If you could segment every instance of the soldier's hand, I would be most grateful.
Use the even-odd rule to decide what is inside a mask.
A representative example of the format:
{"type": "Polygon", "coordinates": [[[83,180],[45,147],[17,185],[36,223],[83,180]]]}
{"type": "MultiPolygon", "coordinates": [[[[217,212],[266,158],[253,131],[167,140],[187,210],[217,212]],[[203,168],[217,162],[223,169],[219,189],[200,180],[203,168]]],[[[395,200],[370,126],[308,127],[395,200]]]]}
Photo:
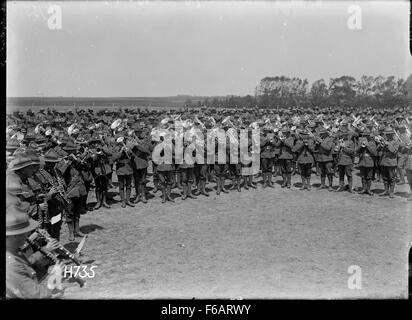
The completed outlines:
{"type": "Polygon", "coordinates": [[[48,204],[46,203],[42,203],[40,204],[39,205],[39,209],[44,212],[48,210],[48,204]]]}
{"type": "Polygon", "coordinates": [[[45,249],[49,251],[52,251],[57,249],[60,246],[58,241],[56,239],[52,239],[52,240],[48,242],[46,246],[44,246],[44,250],[45,249]]]}

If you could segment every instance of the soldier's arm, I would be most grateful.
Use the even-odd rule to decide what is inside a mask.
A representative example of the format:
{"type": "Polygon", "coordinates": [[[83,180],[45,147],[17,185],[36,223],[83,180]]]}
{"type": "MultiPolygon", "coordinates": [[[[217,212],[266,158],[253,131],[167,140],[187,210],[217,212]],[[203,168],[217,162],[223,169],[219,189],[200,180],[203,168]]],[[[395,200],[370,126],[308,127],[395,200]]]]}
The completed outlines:
{"type": "Polygon", "coordinates": [[[395,153],[397,152],[399,148],[399,144],[395,142],[391,143],[390,142],[387,146],[387,148],[391,153],[395,153]]]}
{"type": "Polygon", "coordinates": [[[284,144],[290,148],[293,148],[294,146],[294,139],[290,137],[291,138],[285,139],[284,144]]]}
{"type": "Polygon", "coordinates": [[[330,151],[333,147],[333,142],[329,139],[325,139],[321,142],[320,146],[326,151],[330,151]]]}
{"type": "Polygon", "coordinates": [[[349,146],[342,148],[345,153],[350,156],[354,155],[354,144],[352,141],[349,145],[349,146]]]}
{"type": "Polygon", "coordinates": [[[35,271],[34,270],[21,264],[15,263],[8,267],[7,274],[7,284],[8,290],[12,292],[17,298],[30,299],[37,299],[52,298],[52,291],[42,284],[39,284],[36,278],[30,273],[35,271]]]}
{"type": "Polygon", "coordinates": [[[304,144],[303,143],[303,142],[299,140],[292,149],[292,152],[298,152],[302,149],[304,144]]]}
{"type": "Polygon", "coordinates": [[[369,142],[366,146],[368,150],[368,151],[372,154],[370,155],[377,156],[377,148],[375,143],[371,141],[372,142],[369,142]]]}

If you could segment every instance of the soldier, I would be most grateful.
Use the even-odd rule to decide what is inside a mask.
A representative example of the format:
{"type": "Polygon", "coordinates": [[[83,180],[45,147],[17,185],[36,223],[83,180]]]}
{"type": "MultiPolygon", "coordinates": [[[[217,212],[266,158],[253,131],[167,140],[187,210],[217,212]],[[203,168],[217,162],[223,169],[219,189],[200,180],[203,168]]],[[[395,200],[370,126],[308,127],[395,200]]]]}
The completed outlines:
{"type": "MultiPolygon", "coordinates": [[[[163,162],[157,163],[157,171],[162,193],[162,203],[165,203],[167,201],[174,202],[174,200],[171,196],[171,189],[173,182],[173,176],[175,171],[174,156],[173,151],[174,153],[174,145],[171,138],[170,143],[166,143],[163,149],[160,153],[160,156],[163,157],[165,156],[165,151],[172,155],[171,163],[168,163],[170,159],[166,159],[163,162]]],[[[166,140],[164,135],[160,137],[160,141],[163,142],[166,140]]]]}
{"type": "MultiPolygon", "coordinates": [[[[133,161],[133,154],[130,149],[123,144],[118,151],[114,153],[114,159],[116,163],[116,174],[118,178],[119,184],[119,193],[122,203],[121,207],[125,208],[127,204],[128,206],[132,207],[136,206],[130,201],[131,189],[131,185],[133,177],[133,167],[132,169],[133,161]]],[[[124,141],[124,137],[120,137],[120,141],[124,141]]],[[[118,142],[121,144],[124,142],[118,142]]]]}
{"type": "Polygon", "coordinates": [[[281,133],[279,137],[280,141],[280,152],[279,159],[282,171],[283,182],[281,186],[282,188],[287,187],[289,190],[291,187],[291,179],[293,160],[292,148],[294,147],[294,138],[290,134],[290,130],[285,126],[281,131],[281,133]]]}
{"type": "Polygon", "coordinates": [[[406,133],[406,128],[403,126],[399,126],[398,125],[397,130],[399,133],[399,137],[401,141],[400,144],[398,152],[397,167],[397,171],[399,175],[399,180],[398,185],[401,185],[405,184],[405,168],[407,157],[406,143],[404,142],[408,141],[408,137],[406,133]]]}
{"type": "MultiPolygon", "coordinates": [[[[202,139],[204,139],[203,144],[203,161],[196,161],[194,165],[194,172],[197,184],[197,189],[195,193],[193,194],[197,196],[201,194],[207,197],[209,196],[209,194],[206,190],[206,183],[208,172],[208,164],[206,163],[207,151],[205,147],[206,145],[206,136],[202,139]]],[[[195,152],[200,152],[197,148],[195,152]]],[[[196,137],[195,137],[195,139],[200,139],[196,137]]]]}
{"type": "Polygon", "coordinates": [[[371,192],[371,185],[373,177],[374,159],[377,155],[376,144],[372,138],[371,134],[368,132],[363,132],[359,140],[359,144],[356,150],[356,154],[358,155],[359,159],[359,164],[360,174],[362,181],[362,189],[360,193],[363,194],[373,195],[371,192]]]}
{"type": "MultiPolygon", "coordinates": [[[[271,132],[270,128],[265,127],[263,133],[260,138],[260,142],[261,152],[260,152],[262,176],[263,177],[262,184],[262,188],[270,187],[273,188],[273,184],[271,180],[273,163],[274,163],[274,158],[272,153],[275,146],[275,142],[270,132],[271,132]]],[[[279,142],[276,146],[279,146],[279,142]]]]}
{"type": "Polygon", "coordinates": [[[112,208],[107,202],[107,194],[109,186],[109,178],[107,172],[111,170],[108,160],[112,155],[108,148],[104,147],[102,142],[99,138],[94,138],[90,141],[91,147],[93,150],[91,155],[89,159],[91,166],[91,170],[95,183],[95,190],[97,202],[93,210],[98,210],[102,206],[106,208],[112,208]]]}
{"type": "Polygon", "coordinates": [[[44,227],[52,237],[59,241],[60,239],[60,233],[62,222],[62,215],[69,207],[69,203],[65,193],[66,193],[65,186],[63,185],[59,186],[59,181],[56,175],[58,173],[54,170],[56,163],[61,161],[56,152],[51,149],[44,156],[45,163],[44,168],[37,171],[34,176],[37,182],[41,184],[43,191],[47,195],[45,198],[47,202],[47,207],[48,207],[46,220],[40,223],[45,223],[44,227]]]}
{"type": "Polygon", "coordinates": [[[80,231],[80,227],[79,223],[82,210],[82,197],[86,195],[86,189],[80,172],[85,169],[87,165],[80,159],[75,156],[78,147],[72,142],[66,142],[62,149],[68,154],[67,158],[59,162],[56,168],[64,179],[67,186],[67,198],[69,198],[71,202],[71,206],[66,215],[66,221],[69,232],[69,241],[74,241],[76,237],[82,237],[85,235],[80,231]]]}
{"type": "Polygon", "coordinates": [[[38,218],[40,210],[44,214],[47,210],[47,202],[40,202],[36,199],[36,195],[40,193],[41,187],[33,178],[34,174],[38,171],[40,162],[38,162],[22,154],[17,156],[10,162],[8,170],[6,173],[6,190],[11,194],[20,194],[23,201],[29,203],[27,210],[27,213],[32,217],[38,218]]]}
{"type": "Polygon", "coordinates": [[[317,189],[323,189],[327,188],[325,185],[326,176],[328,177],[329,183],[329,191],[333,191],[333,174],[334,176],[333,167],[333,159],[332,154],[334,147],[333,141],[329,134],[327,130],[323,129],[319,131],[319,135],[315,139],[315,151],[317,150],[318,154],[317,159],[319,165],[321,177],[321,186],[317,189]]]}
{"type": "Polygon", "coordinates": [[[353,182],[352,172],[353,168],[353,159],[355,150],[355,146],[350,135],[348,130],[342,129],[340,133],[340,138],[339,142],[337,146],[338,150],[337,162],[339,175],[339,186],[336,191],[337,192],[343,191],[345,189],[344,180],[345,174],[348,180],[348,191],[352,194],[353,182]]]}
{"type": "Polygon", "coordinates": [[[186,155],[187,152],[190,152],[191,148],[189,142],[185,141],[184,146],[183,152],[184,158],[182,159],[182,163],[177,165],[179,169],[180,175],[180,180],[182,184],[183,189],[182,200],[189,198],[196,198],[192,193],[192,186],[194,179],[194,170],[195,154],[196,150],[191,151],[191,159],[189,159],[189,155],[186,155]]]}
{"type": "Polygon", "coordinates": [[[380,165],[382,178],[384,182],[385,191],[380,195],[385,196],[389,195],[390,198],[394,198],[395,177],[397,165],[397,156],[399,145],[394,139],[394,130],[390,127],[386,127],[383,133],[383,138],[378,146],[378,149],[381,153],[380,165]]]}
{"type": "MultiPolygon", "coordinates": [[[[23,246],[31,232],[36,229],[37,223],[33,220],[29,218],[27,214],[20,212],[11,205],[6,212],[6,298],[13,298],[25,299],[60,298],[64,293],[64,287],[60,290],[58,289],[52,290],[38,281],[38,274],[33,267],[33,260],[31,261],[19,250],[23,246]]],[[[55,242],[50,242],[43,250],[50,251],[58,247],[55,242]]]]}
{"type": "Polygon", "coordinates": [[[314,151],[314,143],[313,139],[310,139],[309,135],[303,132],[298,135],[298,138],[293,149],[292,148],[293,152],[297,153],[297,162],[299,166],[299,169],[302,181],[302,186],[300,190],[306,190],[310,191],[311,187],[311,177],[312,167],[314,163],[314,159],[313,155],[314,151]]]}
{"type": "Polygon", "coordinates": [[[146,181],[148,165],[149,158],[152,151],[152,146],[150,142],[143,138],[142,131],[138,131],[139,136],[137,140],[135,145],[131,149],[134,155],[133,158],[133,172],[136,197],[133,203],[137,203],[141,200],[143,203],[147,203],[146,194],[146,181]]]}

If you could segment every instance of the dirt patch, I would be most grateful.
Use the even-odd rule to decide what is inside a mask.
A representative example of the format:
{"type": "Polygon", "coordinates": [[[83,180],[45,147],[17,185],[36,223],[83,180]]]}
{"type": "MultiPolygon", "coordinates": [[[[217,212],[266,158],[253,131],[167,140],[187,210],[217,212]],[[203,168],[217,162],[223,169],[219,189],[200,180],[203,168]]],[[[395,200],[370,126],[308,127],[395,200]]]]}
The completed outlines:
{"type": "MultiPolygon", "coordinates": [[[[304,191],[282,189],[277,183],[275,188],[235,191],[217,196],[212,192],[209,198],[201,196],[194,200],[176,199],[176,203],[161,204],[160,192],[146,204],[140,203],[134,208],[121,208],[119,203],[113,205],[112,209],[102,209],[88,213],[81,218],[82,231],[90,233],[84,252],[97,266],[95,279],[89,279],[86,288],[69,288],[66,292],[66,298],[90,299],[109,298],[280,298],[407,298],[407,259],[410,240],[412,203],[406,201],[405,196],[409,191],[406,185],[396,187],[397,196],[393,199],[354,194],[312,190],[304,191]],[[348,268],[352,265],[360,266],[362,273],[362,290],[348,290],[348,268]]],[[[376,192],[383,189],[382,183],[374,183],[373,188],[376,192]]],[[[62,237],[63,243],[67,242],[67,230],[64,226],[62,237]]],[[[359,177],[355,177],[355,187],[360,185],[359,177]]],[[[299,182],[299,177],[294,175],[293,182],[299,182]]],[[[90,193],[88,201],[96,201],[90,193]]],[[[316,176],[311,183],[320,183],[316,176]]]]}

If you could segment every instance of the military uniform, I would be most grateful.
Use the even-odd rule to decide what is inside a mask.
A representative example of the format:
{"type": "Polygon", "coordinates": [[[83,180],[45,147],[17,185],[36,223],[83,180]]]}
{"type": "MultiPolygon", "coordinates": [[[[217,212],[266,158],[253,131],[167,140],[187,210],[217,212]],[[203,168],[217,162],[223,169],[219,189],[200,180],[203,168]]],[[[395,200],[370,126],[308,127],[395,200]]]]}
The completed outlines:
{"type": "Polygon", "coordinates": [[[319,139],[315,144],[315,149],[318,153],[317,160],[319,164],[320,173],[321,177],[321,184],[320,188],[325,188],[325,181],[327,175],[329,182],[329,190],[332,190],[333,182],[333,177],[334,173],[333,168],[333,158],[332,154],[334,147],[333,139],[330,137],[326,137],[323,139],[319,139]]]}
{"type": "Polygon", "coordinates": [[[311,190],[311,181],[310,183],[311,177],[312,167],[314,163],[314,159],[313,155],[315,147],[313,139],[310,139],[306,137],[297,140],[293,149],[292,148],[293,152],[297,153],[297,163],[299,167],[302,181],[302,190],[304,189],[311,190]]]}
{"type": "Polygon", "coordinates": [[[337,191],[344,191],[344,178],[346,174],[348,181],[348,187],[349,187],[348,191],[352,193],[353,183],[353,178],[352,174],[354,158],[355,147],[354,143],[351,138],[351,136],[346,133],[346,138],[343,138],[342,145],[339,142],[338,148],[339,148],[337,161],[339,176],[339,186],[337,191]]]}
{"type": "Polygon", "coordinates": [[[141,199],[143,203],[147,203],[146,196],[146,183],[147,171],[149,162],[149,158],[152,150],[151,144],[146,141],[142,139],[138,139],[138,144],[132,147],[132,152],[134,153],[133,162],[133,171],[135,190],[136,194],[136,198],[134,202],[137,203],[141,199]]]}
{"type": "Polygon", "coordinates": [[[134,204],[130,202],[131,189],[131,185],[133,177],[133,167],[132,169],[133,161],[133,154],[128,150],[120,150],[115,153],[113,160],[114,159],[116,163],[116,174],[118,178],[119,184],[119,193],[122,203],[122,207],[126,207],[128,205],[134,208],[134,204]]]}
{"type": "Polygon", "coordinates": [[[282,172],[283,182],[282,187],[292,188],[291,187],[291,179],[293,160],[293,155],[292,150],[294,146],[294,138],[291,136],[288,137],[280,141],[280,151],[279,160],[282,172]]]}
{"type": "Polygon", "coordinates": [[[361,139],[355,153],[359,156],[359,164],[358,164],[362,181],[362,189],[361,193],[372,195],[370,190],[373,177],[373,172],[375,157],[377,156],[377,152],[376,143],[372,139],[366,140],[366,138],[361,139]]]}
{"type": "Polygon", "coordinates": [[[388,141],[388,144],[381,144],[378,146],[378,150],[381,151],[381,157],[379,165],[380,165],[382,178],[384,182],[385,191],[383,195],[388,195],[393,198],[394,189],[395,185],[395,179],[397,164],[397,156],[399,145],[396,141],[392,140],[393,141],[388,141]]]}

